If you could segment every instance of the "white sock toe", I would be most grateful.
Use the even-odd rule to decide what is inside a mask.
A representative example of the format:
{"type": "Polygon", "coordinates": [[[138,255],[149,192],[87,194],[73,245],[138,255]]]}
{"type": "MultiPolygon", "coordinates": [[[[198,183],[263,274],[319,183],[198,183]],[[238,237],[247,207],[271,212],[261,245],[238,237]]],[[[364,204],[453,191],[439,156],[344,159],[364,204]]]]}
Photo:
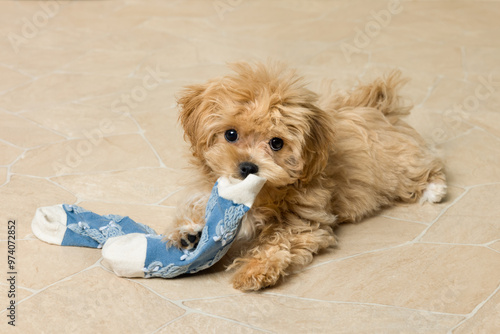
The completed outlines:
{"type": "Polygon", "coordinates": [[[254,174],[250,174],[243,181],[239,180],[235,183],[231,180],[225,177],[221,177],[218,181],[218,191],[220,196],[226,199],[231,200],[239,204],[243,204],[250,208],[261,189],[266,181],[266,179],[258,176],[254,174]]]}
{"type": "Polygon", "coordinates": [[[114,272],[117,275],[123,277],[144,277],[144,269],[147,251],[147,241],[145,234],[135,233],[109,238],[102,248],[103,261],[103,265],[114,272]]]}
{"type": "Polygon", "coordinates": [[[437,203],[441,201],[446,195],[447,191],[447,187],[446,184],[438,183],[429,183],[421,198],[421,203],[427,201],[431,203],[437,203]]]}
{"type": "Polygon", "coordinates": [[[61,205],[50,206],[38,208],[32,221],[32,230],[35,236],[41,240],[53,244],[60,245],[65,235],[67,218],[66,212],[61,205]]]}

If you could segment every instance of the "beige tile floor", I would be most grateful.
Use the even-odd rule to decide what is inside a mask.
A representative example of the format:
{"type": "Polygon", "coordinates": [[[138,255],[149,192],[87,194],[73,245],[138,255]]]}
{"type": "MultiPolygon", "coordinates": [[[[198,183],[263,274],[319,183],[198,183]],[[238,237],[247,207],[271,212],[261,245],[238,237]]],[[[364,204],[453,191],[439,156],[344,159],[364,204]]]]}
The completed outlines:
{"type": "Polygon", "coordinates": [[[5,1],[0,2],[0,252],[1,278],[0,333],[43,333],[259,333],[500,333],[500,1],[309,1],[302,0],[94,1],[5,1]],[[443,204],[403,206],[389,209],[357,225],[338,227],[339,247],[317,256],[312,264],[277,287],[258,293],[242,293],[231,288],[230,275],[220,266],[194,276],[169,280],[121,279],[102,268],[99,250],[52,246],[35,239],[29,226],[36,207],[63,203],[75,203],[100,213],[122,213],[162,231],[175,210],[177,192],[182,189],[186,148],[176,118],[175,94],[185,85],[226,73],[226,61],[262,59],[270,57],[287,61],[310,79],[313,89],[327,78],[338,88],[397,66],[411,80],[403,92],[416,106],[408,121],[436,146],[446,163],[451,192],[443,204]],[[7,276],[7,220],[16,220],[16,328],[7,324],[8,289],[7,276]]]}

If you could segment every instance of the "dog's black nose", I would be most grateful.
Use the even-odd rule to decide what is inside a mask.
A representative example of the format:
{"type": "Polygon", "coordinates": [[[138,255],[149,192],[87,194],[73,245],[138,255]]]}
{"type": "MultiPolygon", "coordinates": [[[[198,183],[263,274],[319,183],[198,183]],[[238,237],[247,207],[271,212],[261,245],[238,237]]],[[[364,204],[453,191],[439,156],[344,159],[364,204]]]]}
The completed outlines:
{"type": "Polygon", "coordinates": [[[256,174],[259,170],[258,166],[253,163],[249,162],[241,162],[239,166],[239,172],[242,177],[245,178],[250,174],[256,174]]]}

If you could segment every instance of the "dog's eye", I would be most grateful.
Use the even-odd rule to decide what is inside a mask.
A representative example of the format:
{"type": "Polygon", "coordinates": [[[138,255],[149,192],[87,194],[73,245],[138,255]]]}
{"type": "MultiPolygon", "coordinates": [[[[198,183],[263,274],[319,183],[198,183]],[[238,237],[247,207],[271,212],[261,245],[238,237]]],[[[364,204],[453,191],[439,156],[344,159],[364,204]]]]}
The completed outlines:
{"type": "Polygon", "coordinates": [[[284,144],[283,140],[280,138],[275,137],[270,140],[269,144],[272,150],[277,151],[281,150],[284,144]]]}
{"type": "Polygon", "coordinates": [[[238,139],[238,134],[236,130],[232,129],[225,131],[225,139],[229,142],[236,142],[238,139]]]}

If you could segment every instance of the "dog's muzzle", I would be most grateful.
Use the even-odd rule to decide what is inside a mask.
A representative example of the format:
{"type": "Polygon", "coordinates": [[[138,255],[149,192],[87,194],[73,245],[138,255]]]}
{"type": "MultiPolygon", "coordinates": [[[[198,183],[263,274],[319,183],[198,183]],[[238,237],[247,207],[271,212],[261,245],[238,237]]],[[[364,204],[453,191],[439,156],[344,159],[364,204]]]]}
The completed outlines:
{"type": "Polygon", "coordinates": [[[249,162],[241,162],[239,166],[239,172],[240,176],[244,179],[245,178],[250,174],[257,174],[259,170],[258,166],[253,163],[249,162]]]}

